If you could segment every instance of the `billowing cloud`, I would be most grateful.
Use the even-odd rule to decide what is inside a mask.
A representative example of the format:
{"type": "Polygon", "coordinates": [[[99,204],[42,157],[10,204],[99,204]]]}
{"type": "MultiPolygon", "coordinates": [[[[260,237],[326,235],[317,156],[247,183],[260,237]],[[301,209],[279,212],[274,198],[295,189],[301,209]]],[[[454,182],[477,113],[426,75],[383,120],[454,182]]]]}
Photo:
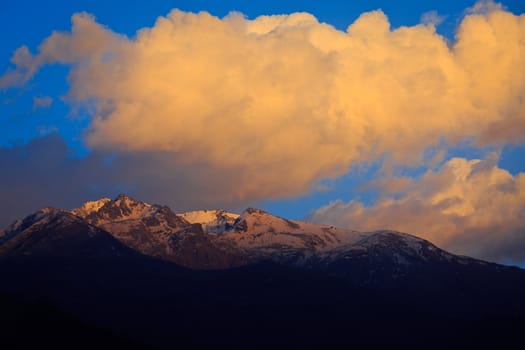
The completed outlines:
{"type": "Polygon", "coordinates": [[[12,59],[14,66],[0,80],[0,88],[27,82],[43,64],[59,63],[70,65],[68,100],[94,111],[85,139],[90,148],[98,152],[148,153],[163,154],[162,161],[170,159],[167,175],[185,169],[207,168],[207,172],[199,174],[202,189],[193,194],[205,201],[211,194],[220,192],[225,202],[277,197],[305,193],[317,180],[336,177],[346,172],[351,164],[387,156],[393,163],[415,165],[424,162],[424,149],[438,144],[445,147],[469,138],[481,145],[525,141],[525,15],[516,16],[495,5],[488,10],[472,10],[458,27],[456,43],[450,44],[436,32],[433,24],[392,29],[385,14],[378,10],[363,14],[343,32],[305,13],[260,17],[250,20],[235,12],[221,19],[204,12],[196,14],[176,11],[158,19],[153,27],[140,30],[133,39],[123,36],[98,23],[88,14],[73,15],[71,32],[56,32],[43,41],[35,56],[25,47],[18,49],[12,59]],[[211,192],[206,187],[224,174],[228,175],[224,190],[211,192]]]}
{"type": "Polygon", "coordinates": [[[420,179],[410,181],[395,178],[391,181],[383,180],[374,184],[384,193],[396,193],[398,196],[384,196],[373,205],[366,208],[360,201],[353,200],[348,202],[337,200],[309,214],[309,220],[364,230],[373,230],[389,228],[418,235],[454,252],[499,261],[525,262],[525,172],[514,176],[497,166],[497,156],[493,154],[485,160],[469,160],[462,158],[454,158],[445,163],[439,170],[426,172],[420,179]]]}

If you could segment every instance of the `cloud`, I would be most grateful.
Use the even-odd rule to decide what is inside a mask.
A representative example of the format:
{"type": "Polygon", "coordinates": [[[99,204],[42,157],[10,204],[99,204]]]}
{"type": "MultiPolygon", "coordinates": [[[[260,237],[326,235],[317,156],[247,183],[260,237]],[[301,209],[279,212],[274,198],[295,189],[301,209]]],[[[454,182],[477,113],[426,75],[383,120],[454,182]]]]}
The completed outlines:
{"type": "Polygon", "coordinates": [[[18,49],[12,59],[14,65],[0,80],[0,87],[24,84],[45,64],[62,63],[70,66],[68,102],[94,111],[84,140],[93,151],[164,155],[160,159],[174,168],[157,163],[153,168],[164,168],[168,174],[184,169],[207,169],[197,177],[202,181],[193,196],[205,201],[219,193],[225,203],[298,195],[309,190],[321,179],[337,177],[345,173],[352,164],[384,157],[397,164],[417,165],[425,162],[425,149],[440,144],[449,146],[471,138],[479,145],[523,142],[525,137],[525,18],[494,8],[489,11],[474,11],[459,25],[456,43],[451,45],[430,26],[420,25],[392,30],[385,14],[380,11],[363,13],[344,33],[306,13],[260,17],[250,20],[235,12],[221,19],[204,12],[193,14],[176,10],[158,19],[153,27],[141,29],[133,38],[125,37],[96,22],[93,16],[84,13],[73,15],[71,32],[55,32],[44,40],[34,55],[25,47],[18,49]],[[219,176],[227,176],[227,191],[208,191],[207,183],[216,183],[219,176]]]}
{"type": "Polygon", "coordinates": [[[29,80],[36,72],[40,66],[33,56],[31,54],[28,48],[25,45],[15,50],[10,62],[15,65],[16,69],[9,68],[4,75],[0,77],[0,89],[4,89],[21,86],[29,80]]]}
{"type": "Polygon", "coordinates": [[[33,99],[33,110],[35,110],[39,108],[46,108],[51,106],[53,102],[53,100],[51,97],[47,96],[40,97],[34,96],[33,99]]]}
{"type": "MultiPolygon", "coordinates": [[[[404,185],[403,191],[397,199],[386,194],[372,206],[366,207],[359,201],[352,200],[346,203],[338,199],[310,213],[309,220],[363,230],[373,230],[389,228],[418,235],[454,252],[491,260],[521,262],[525,262],[525,173],[520,173],[514,176],[497,166],[497,156],[493,154],[485,160],[469,160],[462,158],[453,158],[436,171],[428,171],[420,178],[411,182],[401,181],[404,185]]],[[[382,182],[387,188],[391,185],[384,178],[382,182]]],[[[395,185],[401,180],[394,178],[391,182],[395,185]]]]}
{"type": "Polygon", "coordinates": [[[430,12],[426,12],[421,15],[421,23],[425,25],[437,26],[443,22],[446,18],[446,16],[441,16],[436,12],[438,11],[428,11],[430,12]]]}
{"type": "Polygon", "coordinates": [[[65,145],[56,134],[45,138],[34,139],[26,145],[20,145],[9,148],[0,148],[0,199],[0,230],[17,218],[22,217],[45,206],[61,204],[60,206],[72,203],[63,197],[67,196],[75,196],[81,189],[75,187],[80,182],[85,180],[83,172],[75,171],[76,166],[75,162],[67,160],[67,150],[65,145]]]}
{"type": "Polygon", "coordinates": [[[0,148],[0,226],[0,230],[15,220],[46,206],[52,206],[62,208],[75,208],[88,199],[98,199],[104,196],[116,196],[120,193],[126,193],[144,201],[166,205],[177,211],[183,211],[204,208],[210,209],[221,208],[237,211],[245,208],[250,203],[235,197],[235,185],[229,179],[236,175],[225,170],[220,172],[203,162],[189,167],[180,167],[178,159],[168,152],[104,152],[96,151],[83,158],[73,157],[64,140],[57,134],[51,134],[43,137],[32,139],[29,143],[8,148],[0,148]],[[215,177],[208,176],[212,170],[215,177]],[[207,196],[199,196],[205,192],[207,196]]]}
{"type": "Polygon", "coordinates": [[[466,9],[465,13],[469,15],[478,14],[485,14],[490,13],[496,11],[500,11],[505,10],[505,7],[500,3],[496,3],[492,0],[481,0],[476,2],[473,6],[466,9]]]}

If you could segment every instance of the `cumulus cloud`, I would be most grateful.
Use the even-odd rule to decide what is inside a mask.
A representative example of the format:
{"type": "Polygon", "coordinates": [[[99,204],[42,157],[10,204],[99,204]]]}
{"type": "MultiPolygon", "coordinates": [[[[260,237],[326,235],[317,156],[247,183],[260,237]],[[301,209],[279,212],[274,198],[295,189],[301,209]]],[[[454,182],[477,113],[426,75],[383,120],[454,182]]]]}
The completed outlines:
{"type": "MultiPolygon", "coordinates": [[[[424,162],[424,149],[437,144],[451,145],[470,138],[481,145],[508,142],[523,142],[525,137],[525,16],[516,16],[496,6],[488,11],[472,11],[459,26],[456,42],[451,45],[430,26],[420,25],[392,30],[385,14],[378,10],[363,14],[343,32],[306,13],[259,17],[251,20],[235,12],[221,19],[204,12],[193,14],[176,10],[158,19],[153,27],[140,30],[133,38],[127,38],[96,22],[92,16],[84,13],[73,15],[71,32],[56,32],[44,40],[34,55],[25,47],[18,49],[12,59],[14,65],[0,80],[0,88],[27,82],[43,64],[59,63],[70,65],[68,100],[75,105],[87,106],[94,111],[85,140],[89,147],[100,152],[152,152],[171,157],[169,173],[182,168],[198,168],[204,163],[208,171],[200,176],[203,187],[216,181],[218,174],[228,174],[228,191],[220,191],[224,201],[241,201],[301,194],[320,179],[336,177],[346,172],[351,164],[387,156],[393,163],[415,165],[424,162]]],[[[194,195],[206,199],[210,192],[202,190],[194,195]]]]}
{"type": "Polygon", "coordinates": [[[454,158],[445,163],[439,170],[426,172],[421,178],[406,182],[395,178],[390,182],[384,179],[378,184],[380,190],[394,186],[397,190],[399,181],[404,185],[400,197],[384,196],[373,205],[366,208],[360,201],[353,200],[348,202],[336,200],[310,214],[309,219],[316,222],[321,222],[364,230],[373,230],[389,228],[418,235],[454,252],[496,261],[509,260],[519,262],[525,262],[525,173],[520,173],[514,176],[497,165],[498,157],[494,154],[483,160],[469,160],[462,158],[454,158]]]}

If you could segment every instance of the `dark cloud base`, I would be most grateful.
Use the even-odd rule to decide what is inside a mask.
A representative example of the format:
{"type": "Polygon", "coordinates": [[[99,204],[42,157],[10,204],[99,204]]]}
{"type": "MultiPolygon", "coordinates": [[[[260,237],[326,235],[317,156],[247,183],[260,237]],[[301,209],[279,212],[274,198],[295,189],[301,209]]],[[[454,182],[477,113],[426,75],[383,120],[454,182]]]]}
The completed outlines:
{"type": "Polygon", "coordinates": [[[24,216],[45,206],[64,208],[73,208],[90,199],[97,199],[104,196],[112,197],[124,192],[144,201],[170,205],[175,211],[209,208],[223,208],[231,210],[238,210],[248,205],[253,199],[231,196],[235,191],[235,186],[229,179],[233,176],[228,170],[218,171],[209,167],[204,163],[183,163],[176,154],[169,152],[151,152],[117,153],[92,152],[85,158],[73,158],[60,134],[54,134],[34,139],[26,144],[8,148],[0,148],[0,227],[5,227],[16,219],[24,216]]]}

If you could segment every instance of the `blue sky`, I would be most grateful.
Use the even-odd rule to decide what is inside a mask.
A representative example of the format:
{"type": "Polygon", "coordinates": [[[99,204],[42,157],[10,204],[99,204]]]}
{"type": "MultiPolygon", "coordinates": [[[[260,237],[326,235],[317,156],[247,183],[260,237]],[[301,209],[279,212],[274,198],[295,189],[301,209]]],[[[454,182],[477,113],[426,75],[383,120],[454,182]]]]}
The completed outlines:
{"type": "MultiPolygon", "coordinates": [[[[459,167],[467,167],[474,177],[476,164],[467,162],[478,159],[490,169],[482,176],[512,183],[515,188],[521,186],[520,174],[525,171],[524,121],[519,102],[522,85],[492,76],[489,68],[483,79],[506,82],[509,93],[506,105],[494,105],[494,114],[508,108],[496,122],[471,134],[453,125],[456,116],[451,115],[450,130],[440,124],[441,137],[430,126],[433,121],[416,126],[414,132],[431,135],[428,144],[417,137],[407,137],[403,117],[387,128],[401,129],[399,143],[408,142],[403,148],[391,140],[381,141],[386,129],[377,130],[377,143],[365,147],[378,148],[378,153],[363,154],[356,142],[355,155],[334,155],[334,160],[309,168],[306,156],[290,151],[279,161],[279,154],[259,154],[256,148],[246,149],[246,160],[220,160],[222,146],[209,141],[203,149],[190,138],[179,146],[175,138],[162,144],[147,139],[144,147],[120,138],[120,132],[104,130],[98,136],[93,124],[103,108],[101,101],[119,104],[119,99],[91,93],[89,102],[72,93],[92,81],[82,75],[83,58],[70,59],[66,51],[38,66],[28,80],[0,88],[0,158],[3,162],[0,186],[5,214],[0,221],[3,225],[44,205],[73,207],[85,200],[127,192],[141,199],[171,205],[176,211],[219,206],[236,211],[248,206],[257,206],[284,217],[313,220],[364,229],[373,227],[355,209],[357,204],[369,209],[370,214],[390,217],[394,210],[428,192],[435,196],[430,202],[448,195],[463,202],[465,206],[448,208],[438,214],[455,223],[454,231],[460,238],[438,241],[464,252],[494,259],[519,260],[525,257],[506,257],[504,253],[487,253],[481,248],[466,248],[459,232],[473,231],[481,220],[466,210],[467,203],[480,212],[490,210],[485,199],[462,198],[473,185],[464,183],[440,189],[428,178],[445,178],[453,157],[465,160],[459,167]],[[280,168],[288,162],[290,169],[271,172],[270,167],[280,168]],[[496,124],[506,115],[511,115],[504,124],[496,124]],[[500,125],[501,131],[490,133],[494,125],[500,125]],[[346,211],[325,213],[333,208],[346,211]],[[332,213],[337,213],[341,219],[333,219],[332,213]]],[[[220,20],[233,11],[243,13],[247,23],[262,15],[275,15],[307,12],[343,33],[365,13],[380,9],[388,18],[391,33],[404,26],[411,34],[421,30],[425,18],[434,18],[437,44],[441,39],[452,53],[457,31],[467,14],[488,20],[491,12],[499,12],[519,17],[525,10],[525,2],[508,0],[500,4],[485,0],[477,10],[467,10],[475,5],[473,1],[192,1],[7,1],[0,6],[0,31],[4,33],[0,53],[0,73],[21,68],[10,62],[15,50],[25,44],[37,58],[40,44],[55,31],[70,32],[72,14],[83,12],[93,15],[111,41],[118,35],[125,35],[131,44],[135,42],[138,29],[155,27],[158,16],[165,16],[174,9],[190,12],[206,11],[220,20]]],[[[519,213],[523,205],[520,192],[516,190],[514,197],[500,199],[509,221],[520,222],[519,213]]],[[[515,224],[501,229],[524,244],[523,225],[515,224]]],[[[276,135],[275,130],[258,141],[269,153],[274,147],[264,141],[275,136],[275,144],[288,144],[276,135]]],[[[406,226],[392,221],[393,228],[414,230],[423,235],[424,226],[406,226]]],[[[319,86],[297,94],[298,99],[324,92],[319,86]]],[[[313,65],[332,59],[328,55],[319,61],[314,56],[304,56],[313,65]]],[[[501,224],[493,221],[480,228],[484,232],[501,224]]],[[[374,112],[365,105],[359,111],[374,118],[374,112]]],[[[323,130],[333,139],[342,135],[331,129],[323,130]]],[[[110,72],[114,72],[129,60],[114,63],[110,72]]],[[[473,125],[469,121],[458,114],[458,124],[473,125]]],[[[423,105],[424,110],[441,108],[437,103],[423,105]]],[[[348,141],[341,141],[335,152],[344,151],[348,141]]],[[[329,110],[333,105],[321,98],[318,102],[329,110]]],[[[304,85],[316,81],[313,75],[305,77],[304,85]]],[[[295,110],[310,113],[309,107],[294,106],[295,110]]],[[[295,74],[283,72],[287,81],[295,79],[295,74]]],[[[320,67],[331,74],[338,66],[320,67]]],[[[304,150],[317,149],[306,141],[304,150]]],[[[359,102],[359,96],[354,93],[349,100],[359,102]]],[[[211,98],[202,105],[215,106],[211,98]]],[[[226,68],[235,70],[237,65],[228,63],[226,68]]],[[[521,76],[520,67],[516,66],[515,76],[521,76]]],[[[209,23],[199,15],[198,23],[209,23]]],[[[371,18],[383,21],[376,12],[371,18]]],[[[341,79],[342,73],[334,75],[333,80],[341,79]]],[[[324,160],[332,153],[320,153],[324,160]]],[[[316,30],[323,26],[309,23],[316,30]]],[[[499,57],[507,57],[504,48],[499,57]]],[[[280,57],[267,55],[270,61],[280,57]]],[[[196,107],[177,105],[179,109],[196,107]]],[[[300,139],[293,147],[302,147],[300,139]]],[[[116,50],[109,57],[121,55],[116,50]]],[[[378,101],[389,109],[388,102],[378,101]]],[[[106,85],[98,81],[100,90],[106,85]]],[[[347,111],[349,118],[358,118],[347,111]]],[[[270,124],[258,124],[263,129],[270,124]]],[[[428,238],[439,237],[434,232],[428,238]]],[[[351,52],[346,60],[353,60],[351,52]]],[[[312,118],[319,118],[316,110],[312,118]]]]}

